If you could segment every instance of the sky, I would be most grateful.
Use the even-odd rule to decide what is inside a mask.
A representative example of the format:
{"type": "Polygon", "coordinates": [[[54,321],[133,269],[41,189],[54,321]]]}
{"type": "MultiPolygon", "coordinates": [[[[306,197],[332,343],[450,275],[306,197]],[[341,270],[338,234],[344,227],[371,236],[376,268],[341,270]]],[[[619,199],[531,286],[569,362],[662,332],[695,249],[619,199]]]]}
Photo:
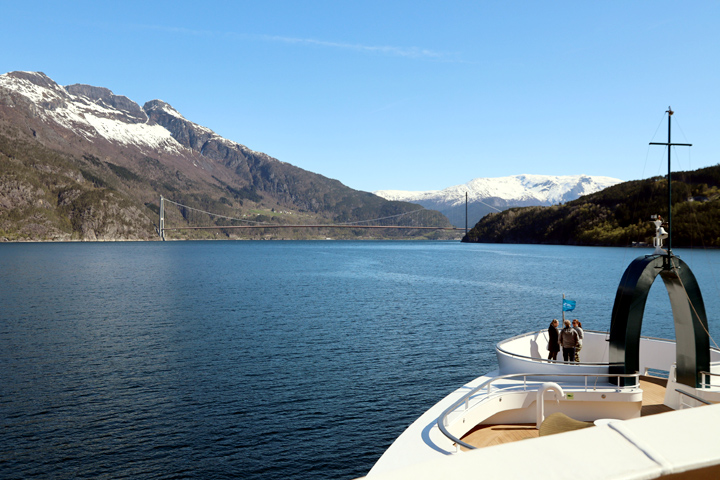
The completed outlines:
{"type": "Polygon", "coordinates": [[[673,170],[695,169],[720,163],[720,1],[631,1],[374,1],[224,1],[22,2],[2,1],[0,71],[42,71],[62,86],[78,83],[105,87],[140,104],[157,98],[166,101],[187,118],[247,147],[361,190],[438,190],[479,178],[523,174],[607,176],[629,181],[667,172],[667,150],[647,143],[667,141],[667,108],[673,107],[673,141],[694,146],[673,148],[673,170]]]}

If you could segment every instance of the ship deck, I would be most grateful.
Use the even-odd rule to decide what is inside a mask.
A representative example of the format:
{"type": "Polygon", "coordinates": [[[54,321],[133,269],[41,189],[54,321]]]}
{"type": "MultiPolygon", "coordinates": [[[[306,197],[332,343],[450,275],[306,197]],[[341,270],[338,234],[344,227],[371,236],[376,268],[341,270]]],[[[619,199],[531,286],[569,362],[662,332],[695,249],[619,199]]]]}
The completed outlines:
{"type": "MultiPolygon", "coordinates": [[[[539,436],[539,431],[534,424],[507,424],[503,425],[480,425],[466,434],[461,440],[477,448],[481,448],[513,442],[530,438],[535,438],[539,436]]],[[[666,412],[673,410],[663,404],[666,390],[667,379],[648,376],[640,376],[640,386],[643,391],[643,396],[641,412],[641,417],[666,412]]]]}

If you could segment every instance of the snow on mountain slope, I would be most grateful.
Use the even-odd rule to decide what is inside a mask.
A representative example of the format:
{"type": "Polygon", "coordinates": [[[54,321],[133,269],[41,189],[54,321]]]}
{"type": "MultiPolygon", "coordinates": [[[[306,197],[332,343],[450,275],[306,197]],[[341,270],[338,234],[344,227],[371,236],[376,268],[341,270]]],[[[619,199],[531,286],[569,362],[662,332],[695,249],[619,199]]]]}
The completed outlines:
{"type": "Polygon", "coordinates": [[[442,190],[427,191],[421,192],[386,190],[377,191],[373,193],[389,200],[414,201],[421,200],[434,202],[451,206],[465,203],[465,194],[468,193],[468,201],[470,202],[492,198],[501,199],[509,203],[519,202],[523,203],[534,202],[538,205],[548,205],[568,201],[603,189],[621,182],[621,180],[608,177],[580,175],[570,176],[524,175],[515,175],[506,177],[490,178],[477,178],[465,184],[453,186],[442,190]]]}
{"type": "Polygon", "coordinates": [[[621,180],[609,177],[581,175],[567,176],[532,175],[517,175],[508,177],[488,178],[477,178],[465,184],[454,186],[441,190],[415,192],[411,191],[381,190],[372,193],[388,200],[406,201],[419,204],[429,209],[434,209],[444,213],[455,226],[461,227],[466,223],[465,210],[465,194],[468,199],[468,224],[473,225],[485,215],[492,212],[519,206],[547,206],[572,200],[598,191],[621,182],[621,180]]]}
{"type": "MultiPolygon", "coordinates": [[[[150,117],[152,121],[166,128],[177,141],[183,146],[204,155],[207,148],[212,148],[214,143],[221,143],[227,148],[240,152],[244,155],[254,155],[270,161],[284,163],[261,152],[257,152],[243,145],[220,136],[208,128],[190,121],[168,104],[160,100],[153,100],[146,103],[143,107],[144,112],[150,117]]],[[[224,153],[223,158],[228,157],[224,153]]]]}
{"type": "Polygon", "coordinates": [[[81,94],[82,88],[62,87],[41,72],[13,72],[0,75],[0,87],[15,92],[40,108],[36,108],[34,113],[40,118],[53,121],[63,127],[73,130],[91,142],[99,137],[125,145],[135,145],[143,149],[159,149],[171,153],[181,152],[183,148],[171,135],[168,130],[159,125],[150,123],[147,117],[138,106],[124,97],[115,96],[108,89],[103,89],[108,101],[81,94]],[[113,97],[125,100],[136,107],[132,111],[112,106],[113,97]]]}

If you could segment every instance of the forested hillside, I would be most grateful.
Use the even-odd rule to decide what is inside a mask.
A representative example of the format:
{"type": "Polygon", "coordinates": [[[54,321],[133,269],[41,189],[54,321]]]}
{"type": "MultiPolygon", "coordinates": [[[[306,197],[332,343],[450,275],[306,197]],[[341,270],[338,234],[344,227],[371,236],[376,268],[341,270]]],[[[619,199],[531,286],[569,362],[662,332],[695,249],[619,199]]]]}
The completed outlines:
{"type": "MultiPolygon", "coordinates": [[[[623,246],[639,243],[651,243],[655,228],[650,222],[651,215],[658,214],[667,217],[667,177],[654,177],[650,179],[626,182],[564,204],[547,207],[535,207],[515,208],[500,213],[490,214],[480,220],[463,240],[464,242],[623,246]]],[[[720,165],[693,171],[672,173],[672,197],[673,247],[691,247],[695,246],[720,247],[720,165]]]]}

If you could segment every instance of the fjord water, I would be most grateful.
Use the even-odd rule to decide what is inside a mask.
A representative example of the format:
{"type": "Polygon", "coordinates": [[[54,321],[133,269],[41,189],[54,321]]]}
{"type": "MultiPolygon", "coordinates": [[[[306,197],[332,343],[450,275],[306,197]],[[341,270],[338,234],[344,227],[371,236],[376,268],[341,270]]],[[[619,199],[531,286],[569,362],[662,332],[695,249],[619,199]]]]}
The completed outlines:
{"type": "MultiPolygon", "coordinates": [[[[139,478],[348,479],[362,476],[408,424],[448,393],[495,366],[494,343],[512,335],[546,328],[551,318],[559,317],[562,293],[578,302],[574,313],[588,329],[607,331],[614,296],[622,273],[632,259],[650,251],[618,248],[462,244],[455,242],[177,242],[65,244],[0,244],[0,478],[139,478]]],[[[705,298],[711,333],[717,331],[719,251],[677,251],[697,275],[705,298]]],[[[642,334],[674,339],[669,301],[659,280],[650,293],[642,334]]]]}

